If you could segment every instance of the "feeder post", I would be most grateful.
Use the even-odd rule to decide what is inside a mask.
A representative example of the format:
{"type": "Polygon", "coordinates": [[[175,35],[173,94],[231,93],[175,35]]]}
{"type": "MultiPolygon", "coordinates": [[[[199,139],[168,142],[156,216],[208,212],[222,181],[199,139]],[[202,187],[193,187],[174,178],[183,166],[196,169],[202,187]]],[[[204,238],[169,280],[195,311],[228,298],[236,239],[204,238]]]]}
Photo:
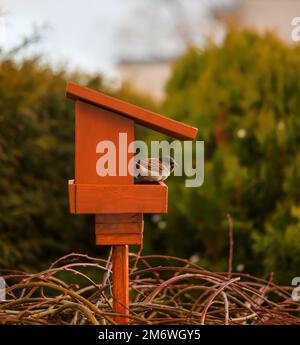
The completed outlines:
{"type": "Polygon", "coordinates": [[[97,214],[95,218],[95,225],[96,245],[107,245],[112,246],[112,268],[113,290],[113,311],[121,315],[115,315],[114,320],[117,324],[129,324],[129,252],[128,245],[142,245],[143,239],[143,232],[144,222],[142,213],[132,213],[124,214],[97,214]]]}
{"type": "Polygon", "coordinates": [[[115,312],[123,314],[124,316],[117,315],[113,318],[117,324],[128,324],[129,319],[125,316],[129,314],[129,274],[128,245],[112,245],[113,284],[113,308],[115,312]]]}

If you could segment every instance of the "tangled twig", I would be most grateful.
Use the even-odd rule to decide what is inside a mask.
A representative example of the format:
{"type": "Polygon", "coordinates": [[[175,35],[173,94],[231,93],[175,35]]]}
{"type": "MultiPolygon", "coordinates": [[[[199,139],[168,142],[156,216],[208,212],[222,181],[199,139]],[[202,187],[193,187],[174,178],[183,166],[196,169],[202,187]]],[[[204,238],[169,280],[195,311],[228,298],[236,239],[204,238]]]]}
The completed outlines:
{"type": "MultiPolygon", "coordinates": [[[[187,260],[174,257],[153,255],[143,256],[139,253],[130,255],[130,286],[131,292],[130,323],[135,324],[291,324],[300,324],[300,305],[291,298],[292,287],[277,286],[271,279],[267,281],[244,274],[231,272],[217,273],[211,272],[187,260]],[[156,267],[154,263],[159,260],[161,264],[156,267]]],[[[0,323],[5,324],[113,324],[112,296],[110,284],[110,257],[106,260],[73,253],[55,261],[46,271],[35,274],[30,274],[14,271],[3,271],[2,276],[7,282],[7,300],[0,303],[0,323]]]]}

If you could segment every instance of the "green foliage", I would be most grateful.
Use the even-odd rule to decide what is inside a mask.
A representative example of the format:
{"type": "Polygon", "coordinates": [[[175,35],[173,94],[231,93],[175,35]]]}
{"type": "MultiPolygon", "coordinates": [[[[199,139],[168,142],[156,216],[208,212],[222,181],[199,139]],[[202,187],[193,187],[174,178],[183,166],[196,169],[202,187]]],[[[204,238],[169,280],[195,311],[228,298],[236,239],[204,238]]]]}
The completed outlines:
{"type": "Polygon", "coordinates": [[[1,60],[0,69],[0,208],[0,261],[1,267],[38,267],[66,249],[70,249],[72,245],[80,249],[76,243],[81,243],[78,238],[82,239],[82,221],[68,215],[67,192],[67,180],[73,176],[73,157],[74,125],[73,110],[70,103],[66,102],[65,95],[66,75],[64,71],[54,72],[50,69],[40,64],[38,59],[30,59],[18,64],[10,58],[1,60]]]}
{"type": "Polygon", "coordinates": [[[243,264],[247,271],[258,273],[276,271],[275,277],[289,282],[295,275],[299,275],[300,251],[299,193],[300,171],[299,151],[300,137],[300,46],[286,46],[270,33],[262,36],[252,32],[242,32],[231,30],[221,46],[210,44],[202,51],[192,48],[180,59],[175,63],[172,76],[167,87],[167,98],[163,108],[164,112],[180,120],[185,121],[198,127],[199,133],[198,140],[205,140],[205,179],[204,186],[197,189],[180,187],[174,179],[170,186],[170,210],[166,232],[173,236],[166,236],[165,246],[178,255],[190,255],[197,253],[208,262],[208,267],[216,269],[226,269],[228,252],[228,225],[226,221],[226,213],[230,213],[234,220],[235,243],[234,256],[234,265],[243,264]]]}
{"type": "MultiPolygon", "coordinates": [[[[59,255],[72,251],[81,251],[100,254],[101,250],[94,245],[94,230],[93,217],[70,215],[68,207],[68,179],[74,178],[74,103],[66,99],[65,94],[66,80],[71,80],[90,87],[112,93],[103,83],[100,76],[90,76],[79,73],[68,74],[64,70],[54,71],[40,62],[36,57],[17,64],[11,56],[0,61],[0,267],[40,269],[59,255]]],[[[133,98],[136,102],[150,104],[150,100],[131,93],[120,90],[118,96],[125,99],[133,98]]]]}

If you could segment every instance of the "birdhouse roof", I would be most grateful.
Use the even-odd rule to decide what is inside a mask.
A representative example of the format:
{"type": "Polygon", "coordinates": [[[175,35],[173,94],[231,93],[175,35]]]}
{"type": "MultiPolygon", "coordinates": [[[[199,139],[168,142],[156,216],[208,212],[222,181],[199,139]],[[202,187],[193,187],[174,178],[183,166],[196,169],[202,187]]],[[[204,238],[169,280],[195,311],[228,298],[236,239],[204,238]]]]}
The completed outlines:
{"type": "Polygon", "coordinates": [[[69,82],[67,85],[66,94],[69,98],[86,102],[129,118],[146,127],[160,132],[179,139],[188,140],[195,139],[198,129],[180,122],[161,115],[151,111],[131,104],[112,97],[97,91],[69,82]]]}

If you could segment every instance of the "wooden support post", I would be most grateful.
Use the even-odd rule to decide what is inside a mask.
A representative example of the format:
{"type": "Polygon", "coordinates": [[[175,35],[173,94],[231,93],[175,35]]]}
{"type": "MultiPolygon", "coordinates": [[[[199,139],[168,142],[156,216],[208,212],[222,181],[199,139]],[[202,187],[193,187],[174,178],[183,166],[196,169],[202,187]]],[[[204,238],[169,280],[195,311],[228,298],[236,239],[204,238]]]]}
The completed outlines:
{"type": "MultiPolygon", "coordinates": [[[[128,245],[114,245],[112,251],[113,267],[113,292],[114,298],[113,307],[115,312],[124,314],[125,315],[129,315],[129,273],[128,250],[128,245]]],[[[117,324],[127,324],[129,319],[125,316],[121,316],[117,315],[114,319],[117,324]]]]}
{"type": "Polygon", "coordinates": [[[138,245],[142,243],[144,221],[143,220],[143,214],[133,213],[129,214],[100,214],[96,215],[95,223],[96,245],[112,245],[113,294],[113,308],[115,312],[124,315],[118,315],[114,317],[114,321],[118,324],[128,324],[129,320],[128,316],[129,314],[129,256],[128,245],[138,245]]]}

